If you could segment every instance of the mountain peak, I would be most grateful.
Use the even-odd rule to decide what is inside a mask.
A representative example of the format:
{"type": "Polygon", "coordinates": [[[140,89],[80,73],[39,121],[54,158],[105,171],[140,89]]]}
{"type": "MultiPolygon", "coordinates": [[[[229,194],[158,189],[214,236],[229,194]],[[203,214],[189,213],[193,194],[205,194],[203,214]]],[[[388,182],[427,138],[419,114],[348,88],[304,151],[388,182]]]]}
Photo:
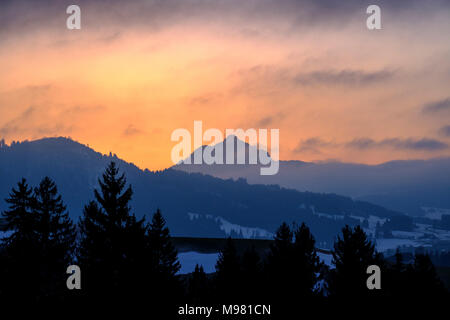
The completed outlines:
{"type": "Polygon", "coordinates": [[[7,151],[29,152],[48,153],[59,153],[63,152],[78,153],[91,153],[96,154],[98,153],[87,145],[82,144],[67,137],[46,137],[36,140],[12,141],[9,145],[4,143],[0,145],[0,150],[7,151]]]}
{"type": "Polygon", "coordinates": [[[263,152],[265,157],[270,161],[270,154],[262,147],[256,145],[252,145],[247,142],[240,139],[235,135],[229,135],[222,141],[214,145],[203,145],[193,151],[189,157],[176,166],[184,165],[189,163],[194,164],[195,155],[199,152],[202,159],[205,152],[206,148],[210,148],[209,151],[214,158],[216,150],[221,150],[223,159],[222,158],[223,164],[227,164],[227,154],[231,145],[233,149],[233,164],[238,164],[238,156],[239,154],[238,149],[243,147],[245,164],[250,164],[250,155],[256,156],[256,163],[254,163],[262,166],[260,153],[263,152]]]}

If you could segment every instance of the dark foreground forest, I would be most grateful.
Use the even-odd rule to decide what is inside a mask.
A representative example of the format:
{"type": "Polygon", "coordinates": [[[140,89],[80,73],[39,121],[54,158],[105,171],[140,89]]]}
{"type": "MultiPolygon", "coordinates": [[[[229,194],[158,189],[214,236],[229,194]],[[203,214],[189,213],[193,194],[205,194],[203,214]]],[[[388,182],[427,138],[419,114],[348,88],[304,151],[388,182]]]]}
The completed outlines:
{"type": "MultiPolygon", "coordinates": [[[[86,204],[80,221],[76,223],[70,219],[67,210],[54,182],[46,176],[36,188],[28,185],[25,178],[12,188],[7,202],[9,207],[3,214],[6,229],[13,232],[1,240],[0,257],[0,303],[4,309],[13,305],[33,306],[74,304],[78,306],[91,305],[106,305],[111,309],[120,304],[162,312],[166,315],[155,319],[178,318],[178,309],[187,304],[193,306],[231,304],[250,305],[271,305],[271,316],[278,314],[300,315],[303,309],[318,306],[394,305],[401,306],[403,302],[438,303],[449,299],[448,292],[438,276],[429,256],[417,253],[411,263],[405,263],[401,254],[397,253],[394,261],[388,261],[378,252],[360,227],[345,227],[335,242],[332,253],[334,269],[320,262],[313,235],[305,224],[281,224],[267,253],[262,254],[252,246],[239,254],[234,242],[230,237],[219,255],[215,274],[206,274],[199,265],[191,275],[178,275],[180,264],[162,213],[158,210],[149,221],[135,217],[129,204],[134,191],[113,162],[106,169],[93,196],[94,200],[86,204]],[[369,289],[367,267],[377,265],[381,271],[381,288],[369,289]],[[82,287],[69,289],[68,279],[74,270],[66,270],[73,265],[79,266],[82,287]]],[[[253,318],[241,314],[240,319],[253,318]]]]}

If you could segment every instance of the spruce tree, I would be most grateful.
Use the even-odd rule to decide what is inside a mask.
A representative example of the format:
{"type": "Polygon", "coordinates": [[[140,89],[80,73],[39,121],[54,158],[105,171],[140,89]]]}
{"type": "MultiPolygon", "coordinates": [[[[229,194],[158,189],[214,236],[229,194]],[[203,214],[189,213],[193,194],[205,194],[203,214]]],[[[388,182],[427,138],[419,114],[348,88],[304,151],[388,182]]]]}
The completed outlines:
{"type": "Polygon", "coordinates": [[[159,209],[157,209],[156,213],[153,215],[149,230],[149,239],[152,252],[153,261],[157,272],[159,276],[168,277],[174,277],[179,270],[181,266],[178,260],[177,252],[171,241],[169,229],[166,227],[166,223],[159,209]]]}
{"type": "Polygon", "coordinates": [[[262,262],[260,257],[253,244],[251,247],[246,249],[242,256],[241,271],[241,289],[240,291],[245,299],[244,301],[253,302],[261,301],[263,297],[262,276],[263,278],[262,267],[262,262]]]}
{"type": "Polygon", "coordinates": [[[29,299],[35,299],[39,292],[39,271],[36,265],[38,257],[37,253],[37,234],[34,230],[38,224],[34,210],[34,199],[32,189],[23,178],[10,193],[6,201],[10,208],[2,213],[6,221],[6,228],[13,234],[1,240],[0,283],[1,300],[6,301],[20,297],[26,301],[29,299]],[[33,265],[29,269],[29,263],[33,265]]]}
{"type": "Polygon", "coordinates": [[[91,201],[84,209],[83,215],[79,223],[81,238],[78,256],[81,268],[86,270],[84,278],[86,291],[91,295],[101,295],[104,299],[126,297],[131,299],[141,293],[149,284],[149,273],[150,267],[148,242],[147,237],[147,227],[143,219],[137,220],[135,216],[131,214],[129,205],[132,195],[132,190],[131,186],[126,187],[126,179],[124,175],[120,175],[115,163],[111,162],[99,180],[100,190],[94,191],[96,201],[91,201]]]}
{"type": "Polygon", "coordinates": [[[34,206],[35,214],[38,220],[36,228],[39,248],[41,276],[43,280],[43,284],[41,287],[42,295],[46,295],[50,292],[65,291],[66,269],[73,261],[73,255],[75,247],[76,234],[76,230],[63,202],[61,197],[58,193],[56,184],[46,176],[34,190],[34,206]]]}
{"type": "Polygon", "coordinates": [[[41,242],[44,246],[48,246],[49,254],[58,259],[65,265],[72,261],[74,247],[75,249],[76,230],[63,202],[61,197],[58,193],[57,187],[53,181],[49,178],[45,177],[34,191],[35,207],[35,211],[39,221],[38,228],[41,242]]]}
{"type": "Polygon", "coordinates": [[[165,303],[169,300],[173,302],[180,300],[182,293],[182,285],[177,275],[181,266],[178,260],[178,254],[171,240],[170,232],[162,215],[158,208],[152,218],[148,231],[148,241],[150,250],[151,274],[152,300],[158,301],[158,304],[165,303]]]}
{"type": "Polygon", "coordinates": [[[297,272],[293,263],[294,252],[293,241],[293,233],[288,225],[284,221],[281,226],[277,230],[267,258],[267,262],[265,268],[269,286],[269,294],[275,299],[284,300],[289,297],[289,293],[284,289],[291,284],[293,275],[297,272]]]}
{"type": "Polygon", "coordinates": [[[446,290],[442,282],[438,276],[435,268],[428,254],[416,254],[413,265],[409,267],[409,295],[410,295],[416,298],[420,297],[422,299],[437,298],[446,296],[446,290]]]}
{"type": "Polygon", "coordinates": [[[209,285],[207,277],[204,271],[203,266],[196,264],[195,269],[191,276],[189,280],[187,289],[188,295],[189,300],[193,303],[205,303],[209,298],[209,285]]]}
{"type": "Polygon", "coordinates": [[[277,299],[287,301],[293,299],[311,297],[316,293],[315,286],[319,279],[318,274],[321,270],[322,266],[315,247],[315,241],[309,229],[304,223],[299,227],[293,227],[293,231],[285,222],[278,229],[275,235],[274,240],[269,253],[266,268],[272,294],[277,299]],[[292,288],[288,292],[286,288],[292,288]]]}
{"type": "Polygon", "coordinates": [[[300,296],[310,296],[314,293],[316,284],[319,279],[318,275],[323,264],[321,263],[315,247],[315,240],[308,227],[303,222],[302,225],[294,231],[294,238],[295,238],[293,250],[293,264],[295,268],[293,277],[295,289],[300,296]]]}
{"type": "Polygon", "coordinates": [[[4,241],[4,262],[6,279],[5,284],[9,289],[9,297],[13,298],[17,293],[23,300],[36,301],[41,301],[49,299],[62,299],[65,295],[66,268],[72,263],[73,253],[76,237],[76,231],[54,182],[46,176],[32,194],[24,178],[18,185],[17,189],[13,189],[7,201],[11,207],[4,214],[6,218],[8,227],[14,233],[4,241]]]}
{"type": "Polygon", "coordinates": [[[35,228],[37,221],[35,214],[33,210],[34,202],[33,191],[31,187],[27,184],[26,179],[23,178],[17,185],[17,189],[13,188],[5,202],[9,205],[9,209],[2,213],[6,221],[6,229],[9,230],[14,231],[10,236],[3,239],[2,240],[3,245],[9,246],[11,250],[14,245],[18,245],[20,242],[27,241],[33,241],[35,234],[31,231],[35,228]]]}
{"type": "Polygon", "coordinates": [[[386,284],[385,286],[390,295],[398,297],[404,296],[409,291],[408,286],[408,281],[407,277],[408,277],[407,267],[403,261],[403,256],[397,248],[395,255],[395,261],[386,271],[386,276],[382,278],[387,279],[383,282],[386,284]]]}
{"type": "Polygon", "coordinates": [[[283,222],[281,226],[278,228],[274,237],[274,242],[271,247],[271,251],[270,256],[273,260],[276,257],[284,258],[282,259],[287,260],[289,256],[292,252],[293,233],[287,223],[283,222]]]}
{"type": "Polygon", "coordinates": [[[342,237],[339,236],[334,245],[333,258],[332,263],[336,266],[332,272],[330,282],[330,293],[342,297],[346,296],[361,297],[367,295],[369,291],[366,285],[367,276],[366,271],[368,266],[373,264],[380,265],[382,261],[379,255],[376,253],[374,244],[370,242],[361,227],[357,225],[353,230],[350,226],[345,226],[342,231],[342,237]]]}
{"type": "Polygon", "coordinates": [[[245,279],[246,278],[251,278],[257,276],[261,271],[261,259],[257,251],[256,250],[254,245],[253,245],[249,248],[246,249],[242,257],[242,273],[245,279]]]}
{"type": "Polygon", "coordinates": [[[216,286],[217,294],[218,298],[222,301],[230,301],[234,296],[236,290],[239,286],[241,276],[240,273],[241,270],[240,265],[240,260],[235,247],[234,241],[229,237],[227,239],[224,247],[219,254],[219,256],[216,265],[216,286]]]}

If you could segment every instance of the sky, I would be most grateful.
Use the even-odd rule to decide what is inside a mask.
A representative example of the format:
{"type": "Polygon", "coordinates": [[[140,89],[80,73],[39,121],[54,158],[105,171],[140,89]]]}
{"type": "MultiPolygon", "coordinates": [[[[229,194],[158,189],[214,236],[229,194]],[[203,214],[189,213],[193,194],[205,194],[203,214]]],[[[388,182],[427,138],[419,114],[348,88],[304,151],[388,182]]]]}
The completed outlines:
{"type": "Polygon", "coordinates": [[[113,152],[120,158],[153,171],[171,166],[172,132],[180,127],[193,131],[194,120],[202,120],[204,129],[264,128],[280,130],[280,160],[339,161],[375,164],[398,159],[425,159],[450,156],[450,2],[438,0],[359,1],[355,0],[224,0],[40,1],[2,0],[0,6],[0,135],[8,143],[57,136],[70,137],[103,153],[113,152]],[[366,26],[367,8],[372,3],[381,7],[382,30],[369,30],[366,26]],[[66,7],[75,3],[81,7],[81,30],[68,30],[66,7]]]}

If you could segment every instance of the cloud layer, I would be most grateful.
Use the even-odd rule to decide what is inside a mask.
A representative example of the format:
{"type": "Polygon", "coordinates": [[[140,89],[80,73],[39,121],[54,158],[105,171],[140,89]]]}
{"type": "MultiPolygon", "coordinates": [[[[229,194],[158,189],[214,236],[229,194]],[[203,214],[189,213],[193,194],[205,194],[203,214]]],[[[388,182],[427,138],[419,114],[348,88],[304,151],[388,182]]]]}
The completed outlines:
{"type": "Polygon", "coordinates": [[[144,0],[124,1],[78,0],[82,17],[82,30],[66,30],[66,8],[73,2],[66,0],[4,0],[0,4],[0,134],[7,141],[39,138],[43,136],[68,135],[105,153],[112,152],[143,167],[160,169],[171,165],[171,133],[178,128],[192,129],[193,121],[202,120],[205,128],[268,128],[280,129],[280,155],[281,159],[322,160],[331,158],[349,161],[376,163],[401,158],[425,158],[450,155],[448,126],[450,66],[450,24],[450,2],[443,0],[377,0],[382,10],[382,30],[370,31],[366,28],[366,8],[372,2],[357,0],[248,0],[144,0]]]}
{"type": "Polygon", "coordinates": [[[423,107],[423,112],[426,113],[435,113],[446,112],[450,111],[450,98],[446,98],[446,99],[436,101],[428,103],[423,107]]]}
{"type": "MultiPolygon", "coordinates": [[[[422,151],[427,151],[431,152],[445,150],[449,150],[449,144],[443,141],[437,139],[431,138],[386,138],[378,141],[367,137],[361,138],[356,138],[347,142],[342,142],[328,141],[318,137],[313,137],[300,141],[294,151],[298,153],[306,152],[321,153],[321,150],[325,148],[342,148],[353,149],[361,151],[373,149],[374,150],[387,148],[397,150],[422,151]]],[[[443,127],[444,131],[450,131],[448,127],[443,127]]]]}

